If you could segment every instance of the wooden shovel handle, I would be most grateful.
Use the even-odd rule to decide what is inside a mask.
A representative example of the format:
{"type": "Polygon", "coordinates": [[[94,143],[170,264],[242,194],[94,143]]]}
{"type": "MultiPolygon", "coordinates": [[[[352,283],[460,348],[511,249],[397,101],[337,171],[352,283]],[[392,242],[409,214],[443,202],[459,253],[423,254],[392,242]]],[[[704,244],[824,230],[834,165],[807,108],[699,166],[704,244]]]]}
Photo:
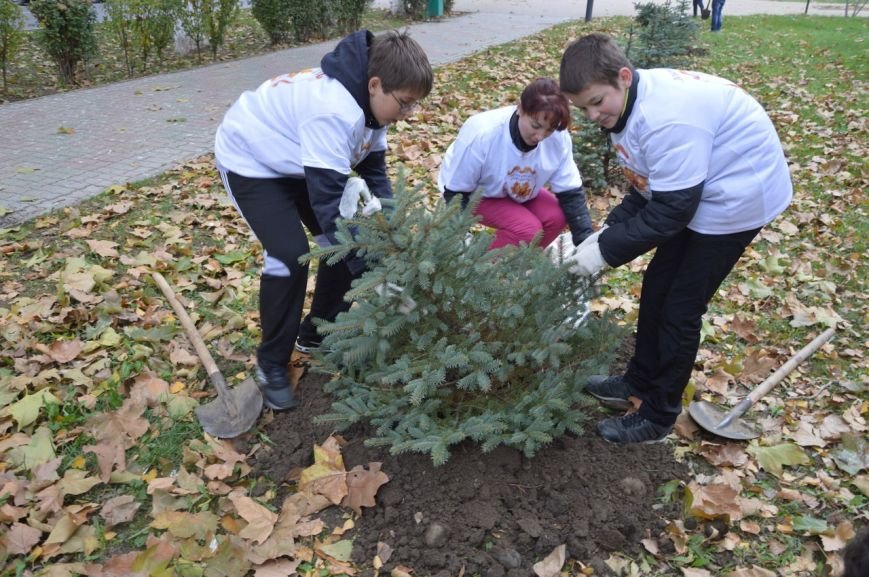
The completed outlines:
{"type": "Polygon", "coordinates": [[[831,327],[813,340],[799,351],[769,377],[757,388],[749,394],[750,403],[753,404],[767,393],[797,367],[801,363],[813,354],[824,344],[831,339],[835,331],[835,327],[831,327]]]}
{"type": "Polygon", "coordinates": [[[176,296],[173,290],[161,273],[154,271],[151,275],[171,305],[177,317],[185,329],[188,337],[192,342],[197,353],[207,372],[209,379],[216,388],[221,399],[237,414],[237,409],[234,405],[232,397],[222,374],[216,365],[202,338],[188,314],[176,296]]]}

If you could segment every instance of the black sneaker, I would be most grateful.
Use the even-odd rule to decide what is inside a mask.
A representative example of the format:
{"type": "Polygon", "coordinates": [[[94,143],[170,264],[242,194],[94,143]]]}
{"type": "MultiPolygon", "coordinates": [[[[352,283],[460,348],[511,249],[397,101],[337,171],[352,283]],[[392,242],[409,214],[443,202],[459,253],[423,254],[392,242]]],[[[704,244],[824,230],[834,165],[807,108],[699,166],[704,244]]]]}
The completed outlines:
{"type": "Polygon", "coordinates": [[[628,385],[622,376],[619,375],[615,376],[593,376],[589,378],[584,390],[599,400],[603,404],[608,407],[619,410],[628,410],[633,406],[629,400],[630,392],[628,385]]]}
{"type": "Polygon", "coordinates": [[[663,441],[671,431],[672,427],[656,424],[636,412],[624,416],[608,418],[599,422],[597,428],[600,435],[607,441],[613,443],[654,443],[663,441]]]}
{"type": "Polygon", "coordinates": [[[277,411],[291,410],[298,405],[288,378],[286,366],[258,363],[256,370],[256,379],[263,396],[264,403],[267,407],[277,411]]]}
{"type": "Polygon", "coordinates": [[[321,346],[321,342],[300,337],[297,337],[295,344],[295,348],[298,352],[309,355],[318,350],[321,346]]]}

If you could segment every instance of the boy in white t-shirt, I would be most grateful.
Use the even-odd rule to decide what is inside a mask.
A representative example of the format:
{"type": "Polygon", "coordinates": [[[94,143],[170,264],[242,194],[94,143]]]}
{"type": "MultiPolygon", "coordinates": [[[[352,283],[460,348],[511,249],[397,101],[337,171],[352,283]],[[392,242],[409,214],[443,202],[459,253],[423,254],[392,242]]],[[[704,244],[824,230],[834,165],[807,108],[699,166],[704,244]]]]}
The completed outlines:
{"type": "Polygon", "coordinates": [[[624,443],[661,441],[670,432],[681,409],[681,396],[690,378],[699,344],[702,318],[713,295],[758,232],[788,206],[792,197],[792,185],[785,156],[772,122],[758,102],[732,82],[700,73],[665,69],[635,70],[619,47],[606,35],[592,33],[573,42],[561,57],[560,86],[572,103],[608,132],[630,186],[629,192],[605,220],[605,226],[586,240],[567,261],[574,273],[593,276],[606,267],[618,267],[655,248],[656,252],[644,274],[634,354],[624,375],[590,379],[586,391],[614,408],[630,409],[630,395],[643,401],[638,412],[601,421],[597,430],[607,441],[624,443]]]}
{"type": "Polygon", "coordinates": [[[308,351],[320,343],[312,318],[331,320],[350,306],[343,300],[352,280],[364,270],[364,262],[356,256],[331,266],[320,262],[310,313],[300,325],[309,268],[298,259],[309,251],[305,227],[320,245],[333,243],[342,197],[352,170],[357,173],[376,197],[392,198],[391,184],[385,171],[386,135],[389,124],[412,114],[418,100],[430,94],[434,72],[422,48],[406,34],[389,32],[376,37],[365,29],[344,37],[332,51],[322,58],[320,67],[275,77],[239,97],[226,114],[216,134],[215,155],[224,186],[264,248],[265,263],[261,275],[259,302],[262,337],[257,353],[257,376],[266,406],[280,411],[297,406],[286,371],[294,347],[308,351]]]}

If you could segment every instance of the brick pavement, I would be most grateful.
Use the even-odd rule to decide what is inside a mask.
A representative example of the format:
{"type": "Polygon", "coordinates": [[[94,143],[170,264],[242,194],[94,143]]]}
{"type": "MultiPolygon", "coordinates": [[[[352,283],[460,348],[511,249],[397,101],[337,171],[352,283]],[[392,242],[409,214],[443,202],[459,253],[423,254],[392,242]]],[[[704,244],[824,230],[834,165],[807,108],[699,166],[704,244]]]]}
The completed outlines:
{"type": "MultiPolygon", "coordinates": [[[[149,178],[212,149],[214,132],[225,111],[242,91],[254,88],[266,78],[317,64],[335,41],[274,52],[242,60],[59,94],[0,106],[0,215],[1,229],[98,194],[110,186],[149,178]]],[[[435,66],[462,58],[488,46],[504,43],[536,32],[562,21],[584,17],[585,3],[580,0],[457,0],[455,8],[466,13],[461,16],[409,26],[412,36],[422,44],[435,66]]],[[[725,17],[747,7],[756,12],[778,13],[802,10],[802,4],[753,0],[727,3],[725,17]]],[[[633,0],[599,0],[595,15],[633,14],[633,0]]]]}

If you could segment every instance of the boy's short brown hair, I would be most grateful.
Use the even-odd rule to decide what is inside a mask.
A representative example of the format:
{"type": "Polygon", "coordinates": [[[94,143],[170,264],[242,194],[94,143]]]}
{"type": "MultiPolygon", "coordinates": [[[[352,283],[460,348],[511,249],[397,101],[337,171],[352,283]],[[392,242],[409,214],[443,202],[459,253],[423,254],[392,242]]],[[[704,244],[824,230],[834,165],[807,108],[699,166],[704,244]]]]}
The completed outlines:
{"type": "Polygon", "coordinates": [[[405,32],[389,31],[375,37],[369,49],[368,78],[378,77],[381,79],[383,91],[388,93],[397,90],[410,90],[423,98],[429,94],[433,85],[433,72],[427,56],[421,46],[405,32]]]}
{"type": "Polygon", "coordinates": [[[570,44],[565,51],[561,59],[559,79],[561,90],[566,93],[575,94],[579,93],[592,84],[607,84],[618,88],[619,70],[623,68],[634,69],[625,55],[612,38],[604,34],[594,33],[582,37],[570,44]]]}

